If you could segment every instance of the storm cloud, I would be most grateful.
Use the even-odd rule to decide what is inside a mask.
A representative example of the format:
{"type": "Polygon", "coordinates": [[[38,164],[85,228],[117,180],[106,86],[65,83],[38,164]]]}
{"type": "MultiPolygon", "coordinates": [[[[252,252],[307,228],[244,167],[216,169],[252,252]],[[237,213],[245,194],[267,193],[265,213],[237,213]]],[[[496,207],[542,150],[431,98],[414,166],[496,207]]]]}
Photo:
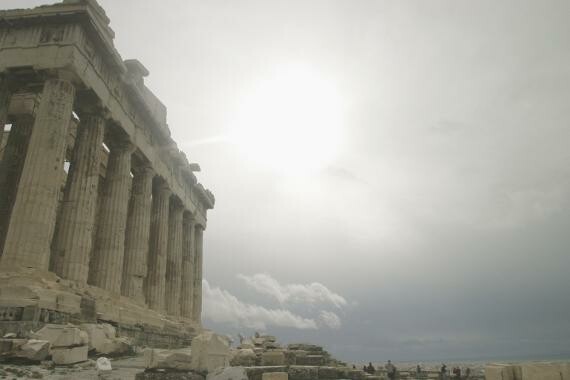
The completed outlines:
{"type": "MultiPolygon", "coordinates": [[[[118,49],[128,58],[137,58],[151,71],[146,83],[168,107],[171,133],[192,162],[200,162],[199,180],[216,193],[216,208],[209,213],[204,255],[204,324],[227,334],[264,329],[286,342],[307,341],[326,345],[334,355],[346,360],[440,360],[454,358],[543,358],[570,355],[570,275],[570,106],[570,2],[565,0],[443,1],[409,0],[241,0],[237,1],[153,0],[100,0],[112,21],[118,49]],[[332,163],[321,170],[302,176],[303,164],[294,159],[279,172],[268,170],[262,157],[245,159],[242,149],[227,139],[241,101],[262,78],[300,65],[330,82],[342,97],[342,117],[337,120],[344,136],[332,163]]],[[[1,0],[2,8],[32,6],[50,1],[1,0]]],[[[295,141],[305,138],[301,133],[289,138],[291,155],[295,155],[295,141]]]]}

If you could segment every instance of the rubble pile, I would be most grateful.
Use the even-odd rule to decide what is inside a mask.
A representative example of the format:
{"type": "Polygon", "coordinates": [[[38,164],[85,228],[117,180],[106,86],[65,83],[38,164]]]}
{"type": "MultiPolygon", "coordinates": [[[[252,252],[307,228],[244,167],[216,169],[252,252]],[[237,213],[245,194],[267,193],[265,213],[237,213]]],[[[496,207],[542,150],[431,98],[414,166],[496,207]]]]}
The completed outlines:
{"type": "Polygon", "coordinates": [[[87,362],[89,353],[96,355],[122,355],[132,352],[132,346],[128,338],[117,337],[115,328],[107,324],[84,324],[79,327],[69,324],[65,325],[47,324],[35,332],[31,332],[25,336],[18,336],[12,333],[5,335],[0,341],[0,361],[5,362],[38,364],[43,363],[45,367],[66,366],[87,362]]]}
{"type": "Polygon", "coordinates": [[[269,335],[261,335],[257,334],[253,337],[249,338],[240,337],[240,344],[232,352],[232,357],[230,361],[231,368],[220,369],[208,376],[208,380],[241,380],[318,380],[349,379],[353,380],[366,379],[372,380],[380,378],[368,374],[361,370],[350,368],[344,363],[333,358],[323,347],[312,344],[300,343],[284,345],[278,343],[276,337],[269,335]]]}
{"type": "Polygon", "coordinates": [[[136,380],[204,380],[206,374],[213,372],[218,368],[228,367],[231,354],[230,349],[230,342],[226,337],[210,332],[204,332],[193,339],[190,348],[172,350],[156,349],[148,349],[144,351],[145,371],[136,375],[136,380]]]}
{"type": "Polygon", "coordinates": [[[275,366],[288,365],[315,366],[342,366],[346,364],[335,360],[323,347],[317,345],[301,343],[282,346],[277,340],[275,336],[257,334],[254,337],[241,339],[237,349],[233,350],[230,364],[233,366],[275,366]]]}

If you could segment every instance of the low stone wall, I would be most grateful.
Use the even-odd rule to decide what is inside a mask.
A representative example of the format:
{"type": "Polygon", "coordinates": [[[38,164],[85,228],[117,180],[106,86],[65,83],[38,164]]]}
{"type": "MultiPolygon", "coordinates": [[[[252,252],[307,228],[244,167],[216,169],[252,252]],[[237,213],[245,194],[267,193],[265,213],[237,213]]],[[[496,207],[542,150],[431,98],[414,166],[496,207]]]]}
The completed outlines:
{"type": "Polygon", "coordinates": [[[570,363],[540,363],[507,364],[492,364],[485,367],[485,379],[488,380],[570,380],[570,363]]]}

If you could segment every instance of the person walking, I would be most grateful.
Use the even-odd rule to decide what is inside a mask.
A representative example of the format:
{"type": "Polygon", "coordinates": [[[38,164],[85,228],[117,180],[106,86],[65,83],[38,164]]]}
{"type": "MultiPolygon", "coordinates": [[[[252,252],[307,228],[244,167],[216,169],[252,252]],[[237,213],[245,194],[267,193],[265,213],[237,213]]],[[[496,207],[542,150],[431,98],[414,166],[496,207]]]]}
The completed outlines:
{"type": "Polygon", "coordinates": [[[385,368],[387,372],[388,379],[392,380],[396,378],[396,376],[397,368],[392,364],[391,360],[388,360],[387,365],[386,363],[385,368]]]}

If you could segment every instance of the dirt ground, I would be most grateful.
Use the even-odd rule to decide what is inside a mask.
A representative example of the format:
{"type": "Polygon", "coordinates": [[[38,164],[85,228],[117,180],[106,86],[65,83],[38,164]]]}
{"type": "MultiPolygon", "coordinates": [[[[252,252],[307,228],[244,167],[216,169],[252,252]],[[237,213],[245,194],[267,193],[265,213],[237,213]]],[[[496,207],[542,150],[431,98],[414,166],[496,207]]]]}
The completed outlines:
{"type": "Polygon", "coordinates": [[[137,373],[144,371],[144,362],[142,356],[128,358],[112,359],[111,360],[113,370],[109,373],[99,377],[93,361],[66,367],[60,366],[53,369],[47,369],[38,365],[26,365],[0,364],[0,379],[16,380],[25,379],[66,380],[97,380],[101,379],[110,380],[134,380],[137,373]]]}

